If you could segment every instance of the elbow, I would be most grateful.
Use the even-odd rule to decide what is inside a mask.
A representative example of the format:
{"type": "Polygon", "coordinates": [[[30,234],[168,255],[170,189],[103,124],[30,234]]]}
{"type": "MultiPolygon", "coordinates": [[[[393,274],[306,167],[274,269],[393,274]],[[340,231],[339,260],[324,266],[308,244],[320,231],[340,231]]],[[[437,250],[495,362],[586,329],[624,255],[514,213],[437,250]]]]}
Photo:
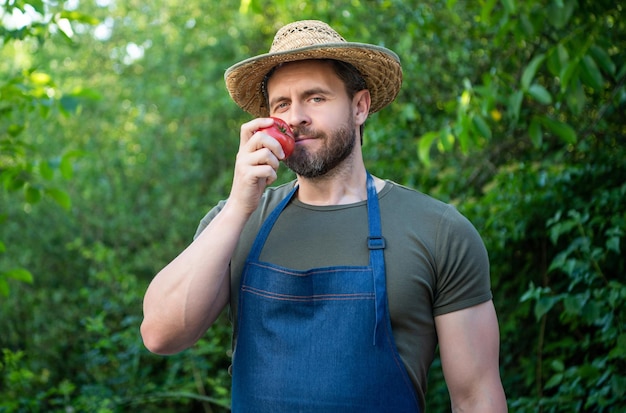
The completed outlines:
{"type": "Polygon", "coordinates": [[[140,327],[140,332],[144,346],[152,353],[160,355],[170,355],[178,353],[184,350],[186,347],[181,346],[170,339],[167,335],[163,333],[163,329],[156,326],[152,325],[144,319],[140,327]]]}

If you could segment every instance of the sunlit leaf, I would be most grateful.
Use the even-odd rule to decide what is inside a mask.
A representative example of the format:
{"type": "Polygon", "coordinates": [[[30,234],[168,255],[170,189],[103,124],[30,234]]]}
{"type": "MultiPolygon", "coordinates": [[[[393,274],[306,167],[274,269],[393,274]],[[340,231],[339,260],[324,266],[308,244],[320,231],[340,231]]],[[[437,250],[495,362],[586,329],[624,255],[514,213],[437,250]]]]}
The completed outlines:
{"type": "Polygon", "coordinates": [[[40,72],[34,72],[30,74],[30,78],[31,82],[37,85],[47,85],[51,83],[52,79],[50,75],[46,73],[40,72]]]}
{"type": "Polygon", "coordinates": [[[532,84],[528,90],[529,95],[539,102],[546,105],[552,103],[552,97],[548,91],[542,86],[538,84],[532,84]]]}
{"type": "Polygon", "coordinates": [[[14,268],[3,273],[4,276],[18,281],[25,282],[31,284],[33,283],[33,276],[28,270],[21,268],[14,268]]]}
{"type": "Polygon", "coordinates": [[[56,188],[47,188],[45,191],[46,195],[50,197],[61,207],[66,210],[71,210],[71,199],[67,192],[61,190],[56,188]]]}
{"type": "Polygon", "coordinates": [[[83,23],[91,25],[97,25],[100,21],[96,17],[85,14],[74,10],[75,11],[62,11],[59,15],[59,17],[72,21],[83,23]]]}
{"type": "Polygon", "coordinates": [[[70,179],[73,175],[73,164],[72,159],[73,157],[66,154],[62,157],[59,165],[59,169],[61,173],[62,176],[66,179],[70,179]]]}
{"type": "Polygon", "coordinates": [[[481,12],[481,21],[485,22],[489,22],[491,19],[491,15],[494,8],[497,2],[497,0],[487,0],[482,3],[481,12]]]}
{"type": "Polygon", "coordinates": [[[431,131],[423,135],[419,138],[418,147],[418,157],[426,166],[430,166],[430,152],[432,145],[434,141],[439,135],[439,133],[435,131],[431,131]]]}
{"type": "Polygon", "coordinates": [[[42,177],[47,180],[48,180],[52,179],[54,172],[50,165],[47,161],[43,161],[39,163],[39,172],[42,177]]]}

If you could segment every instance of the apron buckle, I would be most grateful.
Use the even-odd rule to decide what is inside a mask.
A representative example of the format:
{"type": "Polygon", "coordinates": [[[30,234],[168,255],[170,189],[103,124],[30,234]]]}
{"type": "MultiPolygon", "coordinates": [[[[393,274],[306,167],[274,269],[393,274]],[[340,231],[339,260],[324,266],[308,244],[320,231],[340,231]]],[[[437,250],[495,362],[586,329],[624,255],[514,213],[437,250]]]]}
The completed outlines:
{"type": "Polygon", "coordinates": [[[381,236],[369,236],[368,239],[368,247],[370,250],[383,249],[386,247],[385,239],[381,236]]]}

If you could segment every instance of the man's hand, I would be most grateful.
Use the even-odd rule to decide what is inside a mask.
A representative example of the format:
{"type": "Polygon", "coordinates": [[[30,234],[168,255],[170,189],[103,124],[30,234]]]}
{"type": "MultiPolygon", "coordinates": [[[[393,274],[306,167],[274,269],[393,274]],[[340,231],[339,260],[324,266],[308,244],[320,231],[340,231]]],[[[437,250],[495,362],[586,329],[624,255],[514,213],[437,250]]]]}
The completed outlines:
{"type": "Polygon", "coordinates": [[[286,157],[279,142],[267,134],[258,130],[272,125],[274,121],[270,118],[258,118],[242,125],[240,133],[240,146],[236,159],[233,183],[228,202],[235,208],[249,216],[257,207],[262,194],[266,187],[276,181],[280,160],[286,157]]]}

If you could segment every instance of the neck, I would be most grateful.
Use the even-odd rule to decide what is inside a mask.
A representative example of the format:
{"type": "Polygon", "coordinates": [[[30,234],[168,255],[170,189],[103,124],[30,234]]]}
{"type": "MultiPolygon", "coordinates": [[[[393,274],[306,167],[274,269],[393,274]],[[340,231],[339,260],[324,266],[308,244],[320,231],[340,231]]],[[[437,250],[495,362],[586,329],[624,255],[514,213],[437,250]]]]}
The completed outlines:
{"type": "Polygon", "coordinates": [[[366,173],[364,169],[361,173],[349,175],[338,174],[331,176],[326,176],[312,179],[299,177],[298,180],[299,187],[297,196],[301,202],[312,205],[340,205],[353,203],[365,200],[367,199],[366,180],[366,173]]]}
{"type": "MultiPolygon", "coordinates": [[[[344,205],[363,201],[367,199],[367,172],[360,156],[358,159],[353,159],[349,162],[345,162],[334,170],[323,176],[312,178],[306,178],[298,176],[298,183],[299,187],[297,196],[300,201],[306,204],[322,206],[335,205],[344,205]]],[[[378,193],[386,183],[382,180],[374,177],[375,185],[378,193]]]]}

